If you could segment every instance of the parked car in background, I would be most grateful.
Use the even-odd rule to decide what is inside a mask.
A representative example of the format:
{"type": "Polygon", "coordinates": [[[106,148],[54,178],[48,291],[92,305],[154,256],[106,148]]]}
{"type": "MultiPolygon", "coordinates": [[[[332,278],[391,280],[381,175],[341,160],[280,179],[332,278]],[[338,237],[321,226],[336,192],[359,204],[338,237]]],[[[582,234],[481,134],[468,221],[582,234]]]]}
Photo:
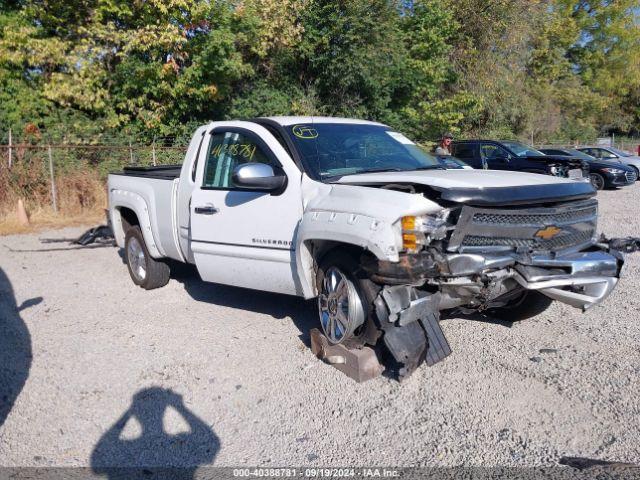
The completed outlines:
{"type": "Polygon", "coordinates": [[[612,188],[625,186],[633,184],[637,178],[636,172],[632,167],[616,162],[597,159],[583,152],[576,149],[548,148],[539,150],[546,155],[565,156],[579,158],[587,162],[589,166],[589,176],[592,184],[597,190],[601,190],[605,188],[612,188]]]}
{"type": "Polygon", "coordinates": [[[569,178],[581,181],[589,178],[589,168],[586,162],[579,159],[558,155],[559,156],[546,155],[532,147],[516,141],[472,140],[461,140],[452,143],[452,154],[472,167],[481,169],[518,171],[551,175],[561,177],[569,178]]]}
{"type": "Polygon", "coordinates": [[[640,156],[628,153],[614,147],[604,146],[583,146],[576,149],[598,159],[622,163],[631,167],[635,170],[636,175],[636,179],[640,179],[640,156]]]}

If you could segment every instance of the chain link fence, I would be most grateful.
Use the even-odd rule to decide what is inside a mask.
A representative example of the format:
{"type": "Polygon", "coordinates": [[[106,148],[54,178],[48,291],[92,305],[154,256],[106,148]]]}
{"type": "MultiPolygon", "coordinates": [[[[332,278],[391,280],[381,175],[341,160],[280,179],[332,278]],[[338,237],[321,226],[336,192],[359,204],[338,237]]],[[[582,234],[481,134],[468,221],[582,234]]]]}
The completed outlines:
{"type": "Polygon", "coordinates": [[[156,165],[181,164],[186,150],[186,143],[176,144],[175,139],[161,139],[161,141],[143,145],[133,142],[105,144],[60,143],[17,141],[4,137],[5,143],[0,145],[0,212],[13,210],[18,199],[22,199],[31,209],[51,208],[54,212],[75,213],[87,209],[103,208],[106,204],[105,181],[109,172],[118,171],[128,165],[156,165]]]}
{"type": "Polygon", "coordinates": [[[573,148],[585,146],[611,146],[636,155],[640,153],[640,138],[630,137],[601,137],[603,138],[598,138],[579,140],[568,142],[538,143],[532,146],[538,149],[549,148],[573,148]]]}
{"type": "MultiPolygon", "coordinates": [[[[106,202],[105,182],[108,173],[119,170],[128,165],[157,165],[182,164],[189,138],[161,137],[150,143],[140,143],[133,140],[103,136],[99,138],[100,143],[51,141],[29,138],[16,138],[6,131],[0,137],[0,213],[13,210],[18,199],[22,199],[32,209],[50,208],[55,212],[76,213],[85,209],[105,208],[106,202]]],[[[576,146],[601,144],[607,139],[585,139],[565,143],[543,144],[535,143],[535,148],[572,148],[576,146]]],[[[609,142],[618,148],[637,154],[640,138],[612,137],[609,142]]]]}

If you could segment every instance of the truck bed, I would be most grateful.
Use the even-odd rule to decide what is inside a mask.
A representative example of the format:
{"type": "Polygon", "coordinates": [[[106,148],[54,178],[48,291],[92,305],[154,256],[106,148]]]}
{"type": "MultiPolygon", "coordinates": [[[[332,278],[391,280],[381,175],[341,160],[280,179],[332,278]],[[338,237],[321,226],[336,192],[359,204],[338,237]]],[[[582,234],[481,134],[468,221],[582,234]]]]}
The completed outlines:
{"type": "Polygon", "coordinates": [[[181,169],[181,165],[177,164],[172,165],[152,166],[145,167],[143,166],[134,166],[124,167],[123,172],[113,172],[112,175],[119,175],[128,176],[149,178],[165,180],[173,180],[180,177],[181,169]]]}

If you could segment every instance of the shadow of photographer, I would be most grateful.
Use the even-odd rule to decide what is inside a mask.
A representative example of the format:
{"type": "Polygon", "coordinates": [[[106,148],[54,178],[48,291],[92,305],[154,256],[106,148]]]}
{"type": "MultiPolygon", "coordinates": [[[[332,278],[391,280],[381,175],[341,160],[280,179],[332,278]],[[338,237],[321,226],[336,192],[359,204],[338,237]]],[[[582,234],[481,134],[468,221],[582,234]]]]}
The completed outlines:
{"type": "Polygon", "coordinates": [[[99,440],[91,454],[91,466],[94,473],[106,475],[110,479],[151,478],[169,478],[192,479],[198,466],[212,463],[220,448],[220,440],[211,428],[185,406],[182,396],[171,390],[151,386],[134,394],[130,407],[99,440]],[[186,429],[178,432],[168,432],[166,418],[170,410],[186,429]]]}
{"type": "Polygon", "coordinates": [[[41,297],[36,297],[25,301],[19,306],[17,305],[12,285],[4,271],[0,267],[0,427],[2,426],[13,407],[18,396],[22,390],[28,377],[32,361],[32,352],[31,337],[28,329],[19,312],[43,302],[41,297]]]}

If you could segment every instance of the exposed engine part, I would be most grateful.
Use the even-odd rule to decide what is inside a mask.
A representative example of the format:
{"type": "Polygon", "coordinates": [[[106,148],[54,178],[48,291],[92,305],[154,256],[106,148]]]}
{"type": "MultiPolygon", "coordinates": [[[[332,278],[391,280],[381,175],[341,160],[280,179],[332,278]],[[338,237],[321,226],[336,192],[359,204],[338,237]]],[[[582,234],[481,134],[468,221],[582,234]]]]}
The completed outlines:
{"type": "Polygon", "coordinates": [[[400,326],[404,326],[420,319],[430,312],[439,311],[439,294],[428,295],[419,297],[417,290],[406,286],[392,286],[383,288],[380,294],[384,300],[388,309],[387,318],[389,322],[396,323],[400,326]]]}
{"type": "Polygon", "coordinates": [[[386,286],[381,291],[374,303],[377,315],[384,333],[383,341],[397,363],[401,365],[398,371],[399,380],[407,378],[425,359],[430,366],[443,359],[452,352],[439,325],[439,308],[440,294],[430,295],[408,286],[386,286]]]}
{"type": "Polygon", "coordinates": [[[422,284],[426,278],[437,276],[441,273],[432,255],[426,252],[416,254],[401,254],[398,262],[384,261],[370,255],[364,255],[360,258],[362,267],[374,282],[381,284],[393,285],[422,284]]]}

